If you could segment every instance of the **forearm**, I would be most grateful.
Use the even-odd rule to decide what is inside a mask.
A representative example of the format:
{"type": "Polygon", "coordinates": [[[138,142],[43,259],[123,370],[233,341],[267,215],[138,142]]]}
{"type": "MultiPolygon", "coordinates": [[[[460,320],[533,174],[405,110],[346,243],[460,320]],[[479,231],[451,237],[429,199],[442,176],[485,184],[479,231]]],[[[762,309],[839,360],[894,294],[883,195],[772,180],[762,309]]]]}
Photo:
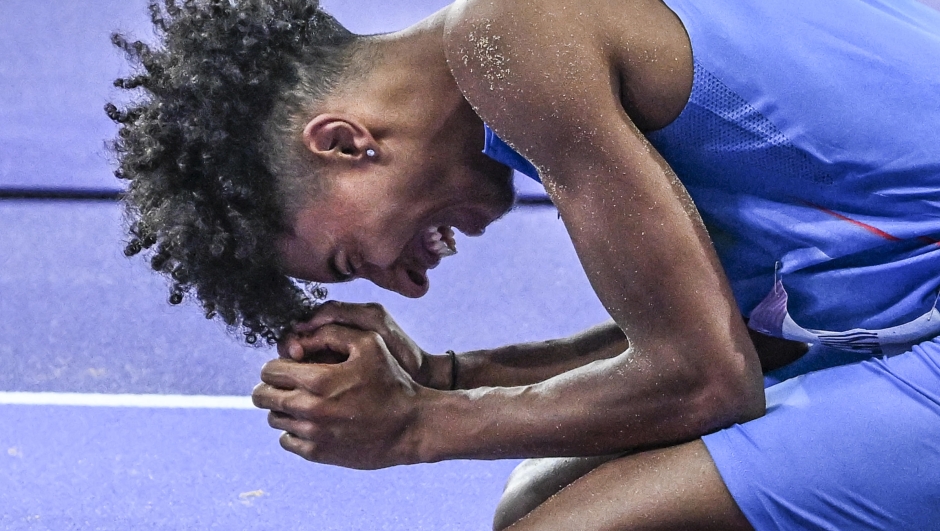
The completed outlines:
{"type": "MultiPolygon", "coordinates": [[[[456,389],[470,389],[482,387],[510,387],[537,383],[598,360],[612,358],[627,350],[629,343],[620,329],[612,320],[591,328],[568,338],[503,346],[495,349],[471,351],[458,354],[457,360],[452,360],[448,354],[429,356],[430,387],[437,389],[452,389],[453,365],[454,361],[458,364],[456,389]]],[[[749,329],[750,337],[757,352],[764,373],[791,363],[806,353],[808,348],[806,344],[768,336],[749,329]]]]}
{"type": "MultiPolygon", "coordinates": [[[[623,333],[612,320],[564,339],[509,345],[493,349],[471,351],[457,354],[457,380],[455,388],[468,389],[483,387],[511,387],[537,383],[598,360],[612,358],[627,350],[628,343],[623,333]]],[[[453,372],[451,365],[453,361],[448,355],[440,355],[429,358],[432,374],[429,386],[438,389],[451,389],[453,372]]]]}
{"type": "Polygon", "coordinates": [[[429,391],[415,426],[417,451],[421,461],[463,458],[485,459],[599,455],[639,449],[686,441],[734,423],[752,419],[763,413],[763,396],[749,366],[735,361],[749,354],[726,356],[728,362],[694,367],[680,364],[679,357],[661,349],[653,357],[634,348],[615,358],[596,361],[536,384],[501,388],[483,388],[454,392],[429,391]]]}

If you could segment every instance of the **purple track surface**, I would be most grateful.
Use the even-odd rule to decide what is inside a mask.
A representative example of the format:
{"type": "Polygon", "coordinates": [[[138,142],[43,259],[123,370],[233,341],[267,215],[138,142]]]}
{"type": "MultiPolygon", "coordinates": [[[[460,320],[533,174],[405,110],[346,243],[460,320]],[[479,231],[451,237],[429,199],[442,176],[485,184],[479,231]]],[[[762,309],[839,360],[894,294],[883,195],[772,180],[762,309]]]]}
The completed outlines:
{"type": "Polygon", "coordinates": [[[261,411],[177,410],[173,409],[0,406],[0,528],[7,530],[254,530],[299,529],[325,531],[372,530],[486,530],[501,485],[513,464],[507,461],[484,463],[457,461],[364,472],[310,464],[280,449],[261,411]]]}
{"type": "MultiPolygon", "coordinates": [[[[60,393],[246,397],[257,382],[260,366],[274,355],[268,348],[249,348],[228,336],[223,326],[203,319],[193,304],[169,307],[165,283],[150,272],[142,259],[124,259],[121,209],[110,201],[0,200],[0,451],[0,530],[250,530],[281,529],[344,530],[486,530],[505,478],[516,461],[458,461],[364,472],[308,463],[281,450],[262,410],[9,404],[15,392],[38,393],[38,398],[60,393]]],[[[150,33],[142,0],[5,0],[0,3],[0,189],[93,190],[120,188],[111,174],[105,143],[116,131],[101,109],[105,103],[119,96],[110,81],[128,72],[120,55],[110,47],[109,35],[115,28],[146,39],[150,33]]],[[[357,282],[330,290],[335,299],[382,302],[423,347],[433,352],[476,348],[516,341],[559,337],[605,319],[552,208],[522,208],[491,227],[485,238],[458,238],[460,253],[431,273],[432,293],[415,302],[357,282]]],[[[333,0],[323,3],[355,32],[370,33],[400,29],[445,5],[442,0],[333,0]]],[[[521,180],[523,193],[543,194],[539,186],[521,180]]]]}
{"type": "MultiPolygon", "coordinates": [[[[0,200],[0,530],[251,530],[284,529],[337,530],[485,530],[512,461],[479,462],[459,461],[364,472],[311,464],[281,450],[261,411],[238,409],[9,405],[11,392],[50,393],[185,395],[247,397],[270,350],[248,348],[227,336],[223,326],[203,320],[194,306],[169,307],[164,282],[150,273],[142,260],[122,257],[121,209],[113,202],[37,201],[0,200]]],[[[143,0],[0,0],[0,190],[27,188],[68,190],[117,189],[104,145],[115,129],[100,109],[117,95],[110,80],[127,73],[122,57],[110,46],[108,34],[116,28],[146,39],[149,34],[143,0]]],[[[430,295],[414,302],[357,282],[331,289],[332,296],[347,301],[381,301],[422,346],[430,351],[460,350],[563,336],[606,319],[578,263],[563,227],[552,208],[521,208],[494,225],[483,238],[457,241],[461,252],[432,273],[430,295]]],[[[397,30],[445,5],[445,0],[329,0],[323,4],[354,31],[368,33],[397,30]]],[[[543,194],[539,186],[521,179],[522,193],[543,194]]],[[[939,8],[940,0],[922,0],[939,8]]]]}
{"type": "MultiPolygon", "coordinates": [[[[42,529],[347,529],[457,530],[486,529],[503,483],[514,462],[454,462],[361,473],[308,463],[279,449],[276,432],[267,427],[263,411],[0,405],[0,528],[8,530],[42,529]],[[258,497],[238,498],[255,490],[265,493],[258,497]]],[[[0,387],[1,391],[213,395],[246,396],[257,381],[259,366],[273,355],[270,350],[244,347],[227,337],[220,326],[203,320],[194,306],[169,307],[162,281],[149,273],[142,262],[122,257],[119,207],[109,203],[56,203],[0,201],[0,387]]],[[[430,351],[457,350],[565,335],[606,318],[594,297],[552,208],[516,211],[491,227],[485,238],[457,240],[462,252],[431,273],[432,292],[422,300],[408,300],[359,282],[332,289],[334,297],[344,300],[383,302],[420,344],[430,351]]]]}

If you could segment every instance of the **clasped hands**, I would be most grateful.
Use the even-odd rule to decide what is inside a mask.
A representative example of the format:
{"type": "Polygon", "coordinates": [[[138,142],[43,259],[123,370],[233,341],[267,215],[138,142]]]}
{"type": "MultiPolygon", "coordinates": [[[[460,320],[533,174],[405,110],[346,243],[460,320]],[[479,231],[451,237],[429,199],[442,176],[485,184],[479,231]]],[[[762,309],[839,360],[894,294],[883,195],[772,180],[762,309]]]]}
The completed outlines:
{"type": "Polygon", "coordinates": [[[256,407],[270,410],[268,420],[271,427],[284,431],[279,440],[282,447],[311,461],[360,469],[372,469],[422,462],[420,425],[422,396],[430,390],[425,386],[430,378],[429,355],[411,340],[379,304],[354,304],[331,301],[322,305],[312,319],[299,325],[278,344],[279,358],[266,363],[261,372],[261,383],[255,387],[252,397],[256,407]]]}

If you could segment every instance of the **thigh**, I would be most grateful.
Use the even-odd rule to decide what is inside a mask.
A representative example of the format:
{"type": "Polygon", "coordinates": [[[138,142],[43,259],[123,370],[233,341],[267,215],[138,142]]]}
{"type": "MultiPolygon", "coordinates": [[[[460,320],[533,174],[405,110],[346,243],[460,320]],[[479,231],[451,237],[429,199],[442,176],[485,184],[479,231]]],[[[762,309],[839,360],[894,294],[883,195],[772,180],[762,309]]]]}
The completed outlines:
{"type": "Polygon", "coordinates": [[[510,527],[510,531],[630,530],[635,531],[746,531],[751,529],[725,487],[703,443],[696,441],[682,445],[639,453],[607,461],[576,480],[510,527]]]}
{"type": "Polygon", "coordinates": [[[494,531],[501,531],[520,519],[572,482],[604,463],[616,457],[612,456],[529,459],[523,462],[513,471],[508,479],[494,516],[493,527],[494,531]]]}
{"type": "Polygon", "coordinates": [[[758,531],[801,529],[824,530],[917,530],[940,529],[940,435],[940,339],[914,347],[909,353],[809,373],[767,389],[768,411],[764,417],[702,438],[727,486],[743,513],[758,531]]]}

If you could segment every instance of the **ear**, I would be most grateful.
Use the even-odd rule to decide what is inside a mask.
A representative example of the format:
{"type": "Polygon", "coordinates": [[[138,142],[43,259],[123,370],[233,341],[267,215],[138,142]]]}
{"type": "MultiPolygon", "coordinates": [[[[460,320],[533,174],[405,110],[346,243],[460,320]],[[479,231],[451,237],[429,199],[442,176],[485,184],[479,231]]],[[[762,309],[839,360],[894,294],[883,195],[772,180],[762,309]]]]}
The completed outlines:
{"type": "Polygon", "coordinates": [[[354,118],[347,116],[335,114],[321,114],[316,116],[308,122],[303,131],[303,141],[308,150],[315,155],[326,160],[354,162],[372,158],[367,152],[371,150],[376,150],[377,143],[368,129],[360,122],[354,118]]]}

